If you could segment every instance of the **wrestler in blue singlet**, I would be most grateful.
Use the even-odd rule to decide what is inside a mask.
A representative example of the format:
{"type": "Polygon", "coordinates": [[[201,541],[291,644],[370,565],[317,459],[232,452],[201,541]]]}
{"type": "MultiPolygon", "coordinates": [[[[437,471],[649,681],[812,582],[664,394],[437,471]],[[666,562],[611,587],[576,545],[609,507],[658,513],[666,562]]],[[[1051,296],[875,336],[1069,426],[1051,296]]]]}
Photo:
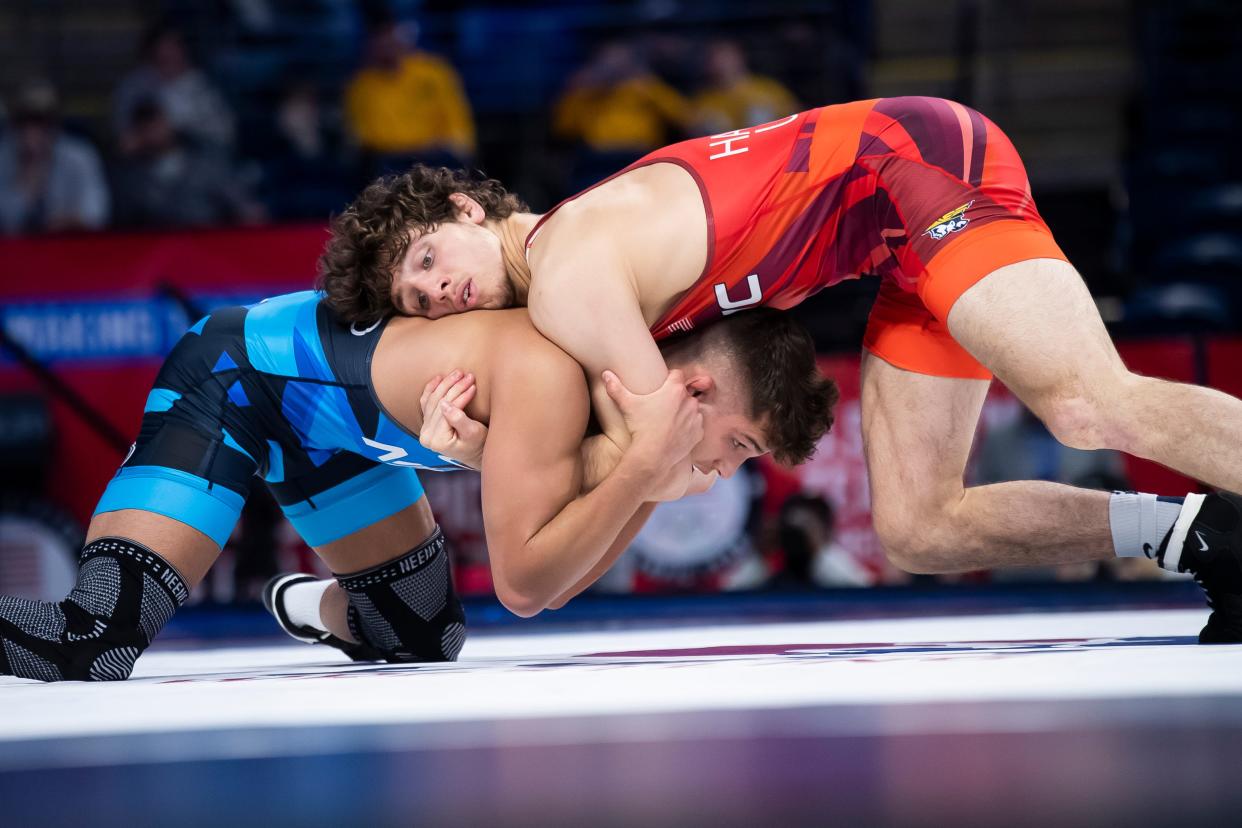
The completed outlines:
{"type": "Polygon", "coordinates": [[[95,513],[136,508],[162,514],[196,528],[223,546],[231,532],[254,478],[261,477],[304,540],[313,547],[332,542],[415,503],[424,493],[414,469],[451,470],[462,466],[425,448],[382,409],[370,379],[370,360],[387,321],[362,329],[342,323],[321,300],[321,293],[307,291],[270,298],[254,306],[220,308],[194,325],[175,346],[162,367],[147,400],[138,440],[103,494],[95,513]]]}

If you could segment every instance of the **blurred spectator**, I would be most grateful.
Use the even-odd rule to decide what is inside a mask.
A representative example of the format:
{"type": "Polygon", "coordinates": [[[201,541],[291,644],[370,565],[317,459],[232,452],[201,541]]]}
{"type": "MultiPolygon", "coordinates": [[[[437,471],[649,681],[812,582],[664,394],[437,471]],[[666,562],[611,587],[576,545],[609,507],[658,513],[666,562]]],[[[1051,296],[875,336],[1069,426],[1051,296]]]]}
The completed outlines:
{"type": "Polygon", "coordinates": [[[264,220],[266,214],[262,207],[250,197],[239,175],[222,153],[186,141],[177,131],[156,99],[150,99],[135,106],[120,143],[121,160],[113,172],[118,224],[142,227],[189,227],[234,222],[252,223],[264,220]]]}
{"type": "Polygon", "coordinates": [[[113,125],[117,135],[122,134],[133,121],[134,111],[143,101],[157,100],[170,123],[183,137],[205,146],[227,151],[232,149],[234,138],[234,114],[207,77],[192,61],[183,31],[162,21],[151,27],[143,37],[141,49],[142,64],[121,80],[114,97],[113,125]]]}
{"type": "Polygon", "coordinates": [[[553,130],[558,137],[578,145],[579,151],[571,178],[571,189],[578,191],[604,178],[650,151],[668,143],[686,131],[690,117],[690,106],[685,96],[652,74],[631,43],[615,41],[603,45],[588,63],[571,78],[567,90],[555,104],[553,130]]]}
{"type": "Polygon", "coordinates": [[[0,140],[0,230],[7,234],[50,232],[78,229],[100,229],[109,218],[110,201],[106,179],[96,150],[86,141],[65,133],[61,130],[57,91],[47,82],[33,82],[18,90],[11,108],[11,133],[0,140]]]}
{"type": "Polygon", "coordinates": [[[353,193],[345,159],[344,142],[338,124],[325,113],[318,87],[310,80],[294,80],[288,84],[276,110],[269,132],[270,143],[265,164],[265,200],[274,219],[326,218],[331,212],[341,210],[353,193]]]}
{"type": "Polygon", "coordinates": [[[351,78],[345,93],[346,122],[360,146],[372,157],[372,174],[402,170],[415,161],[436,165],[460,167],[470,162],[476,152],[476,137],[472,114],[458,74],[446,61],[414,47],[418,29],[411,24],[400,25],[390,18],[383,18],[372,24],[367,43],[366,64],[351,78]]]}
{"type": "Polygon", "coordinates": [[[820,495],[792,495],[782,506],[779,521],[780,545],[784,553],[784,568],[771,580],[771,585],[777,587],[855,587],[874,586],[878,581],[877,575],[860,563],[852,553],[835,542],[835,514],[830,503],[820,495]]]}
{"type": "Polygon", "coordinates": [[[693,99],[695,131],[701,134],[715,134],[776,120],[799,111],[798,102],[786,88],[774,79],[753,74],[748,67],[745,53],[737,42],[730,40],[718,40],[710,44],[707,50],[705,64],[707,87],[693,99]]]}

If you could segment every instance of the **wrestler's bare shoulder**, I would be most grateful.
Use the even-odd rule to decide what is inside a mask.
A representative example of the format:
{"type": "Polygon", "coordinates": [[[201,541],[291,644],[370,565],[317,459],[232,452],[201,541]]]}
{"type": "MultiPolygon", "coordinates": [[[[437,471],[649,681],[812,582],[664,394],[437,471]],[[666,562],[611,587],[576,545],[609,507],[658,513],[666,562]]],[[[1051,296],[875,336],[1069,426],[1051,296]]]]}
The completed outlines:
{"type": "Polygon", "coordinates": [[[372,362],[381,375],[404,377],[393,381],[399,385],[410,385],[411,379],[407,367],[412,357],[423,370],[417,377],[419,388],[431,375],[447,373],[455,368],[472,373],[481,379],[480,397],[489,397],[497,384],[559,389],[573,397],[575,387],[580,389],[580,396],[585,400],[585,383],[581,366],[568,354],[536,330],[525,307],[501,310],[480,310],[429,320],[422,318],[392,317],[372,362]]]}
{"type": "Polygon", "coordinates": [[[511,369],[520,364],[522,372],[536,371],[566,379],[582,379],[582,370],[578,363],[557,345],[543,336],[534,326],[525,307],[501,310],[487,310],[447,317],[436,322],[452,320],[460,324],[460,328],[453,331],[451,335],[483,342],[494,357],[496,366],[511,369]]]}
{"type": "Polygon", "coordinates": [[[583,261],[591,261],[597,274],[613,264],[616,270],[633,278],[644,307],[644,315],[657,316],[669,299],[687,288],[702,274],[708,251],[708,230],[705,205],[697,184],[689,172],[677,164],[662,162],[633,169],[596,187],[564,204],[550,217],[529,255],[533,273],[539,274],[549,268],[571,268],[573,278],[579,278],[583,261]]]}
{"type": "Polygon", "coordinates": [[[483,310],[451,315],[432,320],[416,317],[392,316],[382,341],[383,350],[409,349],[418,354],[443,354],[452,358],[462,359],[471,354],[501,354],[515,351],[532,360],[576,363],[563,350],[540,334],[532,323],[526,309],[521,307],[501,310],[483,310]]]}

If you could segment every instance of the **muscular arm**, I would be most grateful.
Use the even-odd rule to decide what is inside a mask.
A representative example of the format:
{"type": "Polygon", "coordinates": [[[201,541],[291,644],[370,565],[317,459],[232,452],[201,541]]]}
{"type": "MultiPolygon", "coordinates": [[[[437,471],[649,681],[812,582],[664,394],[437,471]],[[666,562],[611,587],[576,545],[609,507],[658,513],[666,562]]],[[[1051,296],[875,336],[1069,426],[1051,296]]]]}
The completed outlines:
{"type": "Polygon", "coordinates": [[[579,369],[561,355],[552,360],[532,359],[533,353],[514,348],[506,364],[494,374],[491,422],[482,462],[483,513],[492,571],[498,598],[516,615],[535,615],[584,580],[601,562],[646,499],[658,466],[637,451],[627,451],[613,471],[593,490],[580,496],[582,477],[581,444],[588,414],[588,399],[579,369]]]}
{"type": "MultiPolygon", "coordinates": [[[[643,504],[626,525],[598,563],[579,581],[549,604],[549,609],[559,609],[574,597],[586,589],[606,573],[624,552],[648,520],[655,506],[656,502],[648,502],[643,504]]],[[[585,439],[581,448],[583,467],[582,492],[586,493],[597,487],[618,464],[621,453],[604,434],[585,439]]]]}
{"type": "Polygon", "coordinates": [[[653,501],[643,504],[626,525],[600,561],[580,580],[569,589],[548,604],[548,609],[560,609],[570,600],[590,586],[607,572],[633,541],[651,515],[656,505],[653,501]]]}
{"type": "Polygon", "coordinates": [[[572,240],[557,237],[555,260],[550,255],[538,262],[538,277],[534,279],[527,305],[533,323],[542,333],[581,363],[591,383],[591,400],[604,433],[621,448],[628,445],[630,437],[620,413],[598,380],[605,369],[614,371],[629,390],[641,395],[657,390],[669,372],[642,315],[636,289],[615,242],[596,234],[588,238],[572,240]]]}

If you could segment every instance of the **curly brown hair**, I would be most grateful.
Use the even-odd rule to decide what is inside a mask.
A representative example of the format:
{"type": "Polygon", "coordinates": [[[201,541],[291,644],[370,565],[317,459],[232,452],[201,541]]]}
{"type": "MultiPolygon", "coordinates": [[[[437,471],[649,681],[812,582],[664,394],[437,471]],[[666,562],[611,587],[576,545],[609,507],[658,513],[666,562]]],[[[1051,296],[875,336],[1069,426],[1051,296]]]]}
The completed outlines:
{"type": "Polygon", "coordinates": [[[327,303],[346,321],[368,324],[395,312],[391,297],[392,278],[408,247],[412,230],[421,233],[434,232],[440,223],[454,220],[458,210],[448,197],[457,192],[466,195],[480,203],[489,219],[502,219],[514,213],[529,210],[525,203],[496,180],[459,170],[415,164],[408,172],[379,178],[364,189],[345,211],[331,219],[330,237],[318,262],[317,288],[324,292],[327,303]]]}
{"type": "Polygon", "coordinates": [[[763,423],[767,443],[775,459],[786,465],[801,464],[813,456],[818,442],[834,423],[834,409],[839,400],[839,389],[834,381],[824,376],[819,370],[814,342],[808,331],[788,313],[760,307],[733,314],[698,331],[661,344],[666,360],[696,358],[708,352],[724,353],[739,368],[748,393],[750,416],[763,423]]]}

